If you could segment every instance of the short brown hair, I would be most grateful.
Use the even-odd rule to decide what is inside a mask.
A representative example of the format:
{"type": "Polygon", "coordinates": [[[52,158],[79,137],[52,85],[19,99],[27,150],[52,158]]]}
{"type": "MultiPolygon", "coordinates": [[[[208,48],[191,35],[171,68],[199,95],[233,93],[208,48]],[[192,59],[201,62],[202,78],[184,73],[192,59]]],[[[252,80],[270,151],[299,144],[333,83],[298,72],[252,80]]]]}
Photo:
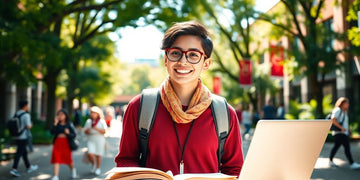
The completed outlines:
{"type": "Polygon", "coordinates": [[[209,32],[206,30],[205,26],[195,21],[187,21],[185,22],[180,22],[176,23],[172,26],[165,32],[164,37],[162,41],[162,44],[161,49],[164,50],[167,48],[170,48],[177,38],[182,35],[193,35],[201,38],[201,44],[205,54],[208,59],[211,55],[213,49],[213,45],[212,41],[209,36],[209,32]]]}

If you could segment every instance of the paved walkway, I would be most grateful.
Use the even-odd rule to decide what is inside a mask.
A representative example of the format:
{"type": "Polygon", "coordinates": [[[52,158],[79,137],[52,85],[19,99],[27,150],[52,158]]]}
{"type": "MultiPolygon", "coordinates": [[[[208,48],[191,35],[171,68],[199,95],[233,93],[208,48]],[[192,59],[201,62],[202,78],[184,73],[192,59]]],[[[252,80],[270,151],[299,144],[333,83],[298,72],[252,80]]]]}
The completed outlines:
{"type": "MultiPolygon", "coordinates": [[[[105,172],[106,172],[115,166],[114,157],[118,152],[120,137],[122,130],[122,126],[119,120],[112,122],[112,127],[118,127],[116,128],[110,128],[107,134],[107,141],[109,145],[105,155],[102,160],[101,168],[102,172],[100,176],[96,176],[96,175],[90,172],[91,168],[89,165],[82,163],[82,156],[86,150],[85,145],[85,136],[80,134],[79,139],[80,143],[80,147],[77,151],[73,152],[73,159],[76,170],[77,168],[78,178],[75,179],[90,180],[97,180],[106,178],[105,172]]],[[[31,164],[36,164],[40,167],[37,171],[30,173],[26,173],[25,167],[23,162],[21,159],[19,164],[18,169],[22,176],[18,177],[13,177],[8,173],[11,169],[13,161],[2,162],[0,166],[0,180],[7,180],[11,179],[22,180],[48,180],[52,178],[53,172],[53,167],[50,161],[52,150],[52,145],[34,145],[34,152],[29,153],[29,159],[31,164]]],[[[59,178],[62,180],[71,180],[71,172],[67,165],[61,165],[60,168],[59,178]]]]}
{"type": "MultiPolygon", "coordinates": [[[[85,140],[83,135],[80,136],[80,142],[82,142],[80,149],[73,153],[73,158],[78,174],[78,179],[90,179],[94,180],[103,179],[107,176],[104,173],[115,166],[114,160],[113,160],[118,151],[121,129],[121,125],[120,121],[115,121],[111,126],[117,128],[111,128],[108,133],[107,140],[109,143],[109,148],[106,154],[102,159],[101,169],[103,173],[99,176],[90,173],[90,165],[83,164],[81,160],[83,154],[86,150],[84,142],[85,140]]],[[[12,165],[12,161],[6,162],[2,162],[0,166],[0,180],[16,179],[17,180],[46,180],[51,179],[53,172],[53,167],[50,163],[50,160],[52,145],[34,145],[34,152],[29,154],[30,163],[39,165],[39,170],[28,174],[25,172],[25,168],[22,159],[20,162],[18,171],[23,175],[18,178],[13,177],[9,175],[9,171],[12,165]]],[[[351,180],[357,180],[360,176],[360,170],[350,170],[342,148],[338,152],[334,161],[341,166],[338,168],[333,168],[328,166],[328,158],[329,152],[332,146],[332,143],[325,143],[317,162],[310,180],[338,180],[342,179],[351,180]]],[[[351,142],[351,149],[354,159],[358,162],[360,162],[360,141],[355,142],[351,142]]],[[[69,168],[63,165],[60,168],[60,179],[71,179],[71,174],[69,168]]],[[[251,139],[244,140],[243,147],[245,156],[251,140],[251,139]]]]}

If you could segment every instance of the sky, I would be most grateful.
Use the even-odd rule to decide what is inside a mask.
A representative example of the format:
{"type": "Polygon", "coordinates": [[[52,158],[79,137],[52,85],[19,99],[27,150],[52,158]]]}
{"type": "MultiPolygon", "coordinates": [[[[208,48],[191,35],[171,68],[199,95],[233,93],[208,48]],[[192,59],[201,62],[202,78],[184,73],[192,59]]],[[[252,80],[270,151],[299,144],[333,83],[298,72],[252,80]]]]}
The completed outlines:
{"type": "MultiPolygon", "coordinates": [[[[156,27],[149,25],[150,26],[136,28],[128,27],[120,29],[121,38],[114,34],[110,35],[110,38],[116,42],[117,50],[117,57],[119,57],[120,61],[125,62],[132,62],[136,59],[157,59],[161,56],[162,52],[160,48],[161,42],[163,37],[163,33],[156,29],[156,27]]],[[[255,8],[263,12],[268,10],[276,4],[280,0],[256,0],[256,4],[255,8]]]]}

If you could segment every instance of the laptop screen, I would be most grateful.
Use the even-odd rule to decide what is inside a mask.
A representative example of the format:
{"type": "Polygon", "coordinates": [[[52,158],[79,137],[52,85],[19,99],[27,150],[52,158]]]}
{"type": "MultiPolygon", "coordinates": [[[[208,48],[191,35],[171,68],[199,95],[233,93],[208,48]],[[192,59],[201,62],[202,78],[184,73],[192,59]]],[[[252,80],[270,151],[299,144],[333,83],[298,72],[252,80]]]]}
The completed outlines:
{"type": "Polygon", "coordinates": [[[313,169],[326,139],[332,122],[328,120],[260,120],[257,124],[245,159],[244,164],[239,177],[240,180],[261,180],[265,179],[270,180],[281,180],[285,179],[298,180],[310,179],[313,169]]]}

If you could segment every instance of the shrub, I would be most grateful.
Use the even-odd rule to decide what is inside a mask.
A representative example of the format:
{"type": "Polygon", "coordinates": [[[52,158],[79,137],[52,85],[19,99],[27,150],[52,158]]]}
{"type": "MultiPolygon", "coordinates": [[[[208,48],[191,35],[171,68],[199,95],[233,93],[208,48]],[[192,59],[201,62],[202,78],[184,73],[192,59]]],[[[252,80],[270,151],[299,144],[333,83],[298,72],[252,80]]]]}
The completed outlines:
{"type": "Polygon", "coordinates": [[[50,132],[50,131],[45,129],[45,122],[40,120],[36,120],[33,122],[33,126],[31,130],[31,131],[33,138],[33,143],[36,144],[51,144],[52,142],[53,137],[50,132]]]}

